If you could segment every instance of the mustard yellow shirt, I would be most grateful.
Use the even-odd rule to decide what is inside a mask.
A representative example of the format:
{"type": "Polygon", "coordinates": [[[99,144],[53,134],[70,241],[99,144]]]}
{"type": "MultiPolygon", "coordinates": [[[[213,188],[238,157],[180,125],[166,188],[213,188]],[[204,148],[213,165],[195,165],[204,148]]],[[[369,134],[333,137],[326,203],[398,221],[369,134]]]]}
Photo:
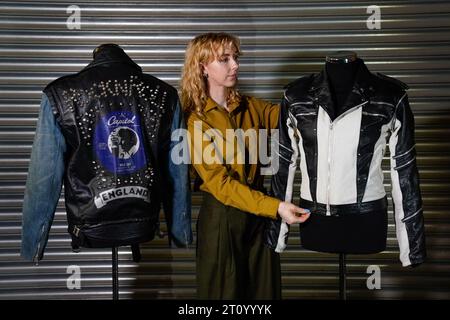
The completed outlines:
{"type": "Polygon", "coordinates": [[[187,126],[190,136],[190,147],[191,163],[203,181],[199,189],[211,194],[222,203],[253,214],[275,219],[280,201],[261,192],[263,184],[263,177],[260,173],[261,166],[259,159],[250,161],[252,156],[257,158],[259,148],[257,143],[251,142],[251,138],[241,139],[241,144],[237,143],[238,139],[231,135],[235,129],[243,129],[245,133],[256,133],[256,142],[259,138],[259,129],[267,129],[268,133],[277,127],[279,112],[279,105],[252,97],[242,96],[240,101],[228,106],[229,112],[215,103],[212,99],[208,99],[202,115],[191,113],[187,119],[187,126]]]}

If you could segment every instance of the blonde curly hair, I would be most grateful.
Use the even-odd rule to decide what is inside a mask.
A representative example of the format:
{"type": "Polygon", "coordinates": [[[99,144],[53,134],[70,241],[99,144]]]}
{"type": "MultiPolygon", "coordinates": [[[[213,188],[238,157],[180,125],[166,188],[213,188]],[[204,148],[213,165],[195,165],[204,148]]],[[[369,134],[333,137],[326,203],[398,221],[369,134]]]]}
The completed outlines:
{"type": "MultiPolygon", "coordinates": [[[[203,75],[202,65],[210,63],[222,55],[225,49],[229,47],[234,48],[236,55],[241,55],[240,46],[240,42],[238,38],[230,34],[221,32],[222,33],[206,33],[197,36],[189,42],[185,55],[185,60],[181,80],[181,101],[183,110],[187,115],[193,112],[201,114],[206,104],[209,95],[208,90],[208,80],[203,75]]],[[[231,103],[240,98],[237,88],[229,88],[227,103],[231,103]]]]}

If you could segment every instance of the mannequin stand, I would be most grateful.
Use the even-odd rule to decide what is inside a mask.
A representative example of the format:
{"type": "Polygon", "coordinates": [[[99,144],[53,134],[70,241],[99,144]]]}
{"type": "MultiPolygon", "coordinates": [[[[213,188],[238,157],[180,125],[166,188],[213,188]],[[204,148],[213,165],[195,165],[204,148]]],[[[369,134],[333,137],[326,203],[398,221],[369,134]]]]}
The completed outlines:
{"type": "Polygon", "coordinates": [[[118,282],[119,278],[118,277],[118,248],[116,247],[112,247],[112,275],[113,295],[113,300],[118,300],[119,298],[119,293],[118,286],[119,288],[118,282]]]}
{"type": "Polygon", "coordinates": [[[346,285],[346,254],[340,252],[339,257],[339,299],[342,300],[347,300],[346,285]]]}
{"type": "MultiPolygon", "coordinates": [[[[112,282],[113,296],[113,300],[119,300],[119,282],[118,261],[118,247],[112,247],[112,282]]],[[[137,263],[140,262],[141,258],[140,248],[138,243],[136,244],[132,244],[131,247],[133,261],[137,263]]]]}

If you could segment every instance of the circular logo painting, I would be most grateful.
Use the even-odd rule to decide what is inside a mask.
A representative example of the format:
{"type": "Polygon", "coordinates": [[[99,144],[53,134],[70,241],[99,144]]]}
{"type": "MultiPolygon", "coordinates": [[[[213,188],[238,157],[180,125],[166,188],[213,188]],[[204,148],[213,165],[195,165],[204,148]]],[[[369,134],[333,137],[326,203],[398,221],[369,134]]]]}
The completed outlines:
{"type": "Polygon", "coordinates": [[[133,130],[127,127],[118,127],[111,132],[108,139],[108,147],[110,152],[116,157],[120,159],[128,159],[138,152],[139,148],[139,139],[137,133],[133,130]]]}
{"type": "Polygon", "coordinates": [[[140,122],[138,114],[135,114],[130,111],[116,111],[109,113],[100,119],[96,126],[94,138],[94,144],[97,157],[101,164],[113,173],[122,174],[130,174],[146,166],[147,162],[145,152],[142,143],[143,142],[140,122]]]}

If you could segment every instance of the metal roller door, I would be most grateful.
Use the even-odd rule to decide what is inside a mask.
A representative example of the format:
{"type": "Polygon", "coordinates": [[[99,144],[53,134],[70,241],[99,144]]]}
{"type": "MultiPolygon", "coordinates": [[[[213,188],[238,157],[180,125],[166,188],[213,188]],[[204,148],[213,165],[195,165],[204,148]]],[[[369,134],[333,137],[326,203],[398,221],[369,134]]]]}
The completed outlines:
{"type": "MultiPolygon", "coordinates": [[[[241,37],[244,54],[241,60],[240,86],[242,92],[279,102],[285,84],[307,73],[319,71],[323,66],[326,53],[337,50],[354,50],[365,60],[371,70],[385,73],[409,84],[410,103],[415,114],[418,159],[423,197],[429,258],[427,263],[415,269],[401,268],[390,206],[388,250],[376,255],[349,255],[347,263],[348,279],[348,298],[393,299],[417,298],[434,299],[450,298],[450,146],[448,139],[450,119],[450,3],[446,1],[378,1],[375,8],[372,1],[210,1],[130,1],[100,1],[1,1],[0,9],[0,299],[111,299],[111,250],[86,249],[72,254],[67,231],[63,196],[58,206],[44,259],[37,267],[19,257],[21,237],[21,210],[27,172],[42,88],[55,78],[78,71],[91,60],[92,50],[99,44],[109,42],[120,44],[130,56],[148,72],[178,87],[186,42],[195,35],[207,31],[228,31],[241,37]],[[373,271],[368,266],[376,266],[380,272],[381,289],[368,289],[373,271]],[[80,274],[80,288],[74,288],[74,278],[80,274]],[[374,16],[378,13],[382,15],[378,26],[374,16]]],[[[195,298],[195,244],[189,249],[169,249],[166,239],[157,239],[142,246],[143,261],[137,264],[132,261],[130,249],[125,246],[119,250],[120,298],[195,298]]],[[[283,298],[333,299],[338,297],[338,256],[301,249],[297,227],[293,227],[287,252],[282,253],[283,298]]],[[[193,196],[193,222],[194,230],[201,197],[197,192],[193,196]]],[[[384,161],[386,188],[390,190],[387,157],[384,161]]]]}

